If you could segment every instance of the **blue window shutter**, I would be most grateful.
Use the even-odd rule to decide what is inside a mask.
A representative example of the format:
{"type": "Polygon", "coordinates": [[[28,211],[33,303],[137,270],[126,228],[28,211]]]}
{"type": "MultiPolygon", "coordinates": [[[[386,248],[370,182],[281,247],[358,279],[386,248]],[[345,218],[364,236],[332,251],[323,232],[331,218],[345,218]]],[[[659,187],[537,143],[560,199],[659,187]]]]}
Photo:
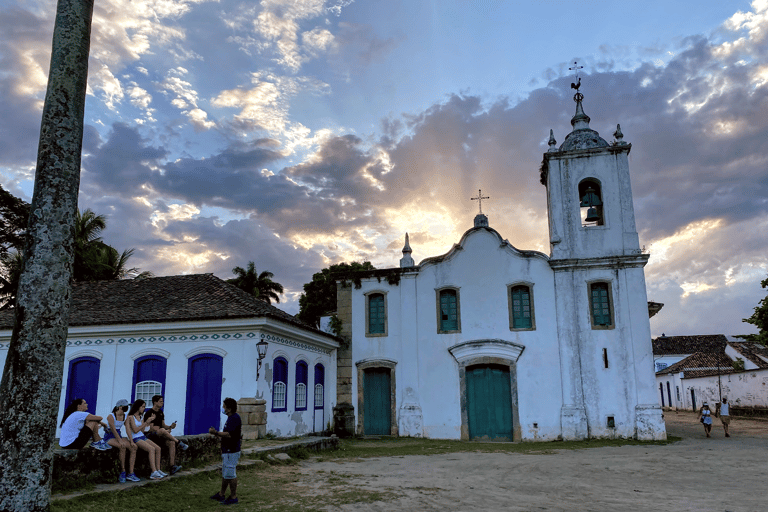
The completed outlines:
{"type": "Polygon", "coordinates": [[[369,320],[368,325],[370,334],[385,334],[385,315],[384,294],[373,294],[369,296],[368,301],[369,308],[368,309],[369,320]]]}
{"type": "Polygon", "coordinates": [[[511,289],[513,328],[532,328],[532,313],[530,291],[527,286],[517,286],[511,289]]]}
{"type": "Polygon", "coordinates": [[[296,385],[295,406],[295,410],[307,410],[307,393],[308,371],[308,367],[307,363],[303,361],[299,361],[296,366],[296,385]],[[299,387],[300,383],[303,387],[299,387]],[[303,396],[299,395],[303,392],[303,396]]]}
{"type": "Polygon", "coordinates": [[[150,355],[137,358],[134,362],[133,383],[131,393],[131,403],[136,399],[135,395],[136,385],[140,382],[151,380],[160,382],[162,387],[160,394],[165,395],[166,391],[165,385],[166,377],[167,360],[161,356],[155,355],[150,355]]]}
{"type": "Polygon", "coordinates": [[[612,325],[611,312],[608,289],[608,283],[594,283],[590,285],[591,297],[591,306],[594,325],[604,326],[608,326],[612,325]]]}
{"type": "Polygon", "coordinates": [[[444,290],[440,292],[440,311],[441,331],[454,331],[458,330],[458,319],[457,294],[455,290],[444,290]]]}
{"type": "Polygon", "coordinates": [[[287,395],[288,373],[288,364],[286,359],[282,357],[279,357],[274,360],[273,367],[273,390],[275,384],[279,382],[283,384],[286,395],[285,396],[282,404],[276,404],[273,395],[272,410],[274,412],[287,411],[287,395]]]}
{"type": "Polygon", "coordinates": [[[97,358],[88,356],[75,359],[70,361],[67,388],[65,408],[75,399],[85,399],[88,405],[88,413],[95,414],[97,404],[98,386],[99,380],[100,362],[97,358]]]}
{"type": "MultiPolygon", "coordinates": [[[[321,385],[324,392],[324,368],[322,364],[316,364],[315,367],[315,380],[314,378],[315,389],[317,389],[317,385],[321,385]]],[[[315,408],[318,409],[322,409],[324,406],[324,394],[318,402],[317,398],[317,394],[316,393],[315,408]]]]}

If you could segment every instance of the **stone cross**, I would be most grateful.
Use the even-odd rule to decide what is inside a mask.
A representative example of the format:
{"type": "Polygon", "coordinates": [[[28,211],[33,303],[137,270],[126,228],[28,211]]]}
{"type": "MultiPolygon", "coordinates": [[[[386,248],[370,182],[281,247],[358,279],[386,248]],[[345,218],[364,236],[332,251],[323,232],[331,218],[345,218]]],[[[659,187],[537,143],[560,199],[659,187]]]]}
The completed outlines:
{"type": "Polygon", "coordinates": [[[478,197],[473,197],[469,199],[474,200],[478,200],[479,202],[479,213],[482,214],[482,200],[485,199],[489,199],[489,197],[487,196],[482,196],[481,189],[479,189],[478,192],[478,197]]]}

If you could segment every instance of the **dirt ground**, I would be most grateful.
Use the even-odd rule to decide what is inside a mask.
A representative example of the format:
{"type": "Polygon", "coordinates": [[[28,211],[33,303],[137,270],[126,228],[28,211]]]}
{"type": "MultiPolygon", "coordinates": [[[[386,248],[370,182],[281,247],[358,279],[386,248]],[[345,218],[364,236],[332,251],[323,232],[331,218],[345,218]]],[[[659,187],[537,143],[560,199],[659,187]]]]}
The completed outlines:
{"type": "Polygon", "coordinates": [[[455,453],[425,456],[386,457],[353,461],[304,463],[301,468],[302,478],[296,483],[309,488],[328,484],[327,476],[330,471],[337,477],[334,484],[356,489],[383,491],[388,497],[385,501],[341,505],[333,510],[356,511],[609,511],[695,511],[768,512],[768,420],[734,418],[731,424],[731,438],[725,438],[719,419],[714,419],[713,438],[706,438],[702,427],[691,412],[666,412],[667,434],[684,438],[679,442],[662,446],[637,446],[609,447],[580,450],[549,450],[544,443],[540,454],[503,453],[455,453]]]}

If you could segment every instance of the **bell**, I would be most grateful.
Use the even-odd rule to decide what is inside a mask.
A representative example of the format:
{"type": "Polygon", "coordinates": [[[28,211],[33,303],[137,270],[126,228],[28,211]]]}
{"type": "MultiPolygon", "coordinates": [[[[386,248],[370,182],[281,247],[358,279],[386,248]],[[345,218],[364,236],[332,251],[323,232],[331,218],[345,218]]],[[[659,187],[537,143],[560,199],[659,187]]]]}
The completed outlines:
{"type": "Polygon", "coordinates": [[[596,222],[600,220],[600,217],[597,212],[596,208],[592,207],[590,207],[587,212],[586,222],[596,222]]]}

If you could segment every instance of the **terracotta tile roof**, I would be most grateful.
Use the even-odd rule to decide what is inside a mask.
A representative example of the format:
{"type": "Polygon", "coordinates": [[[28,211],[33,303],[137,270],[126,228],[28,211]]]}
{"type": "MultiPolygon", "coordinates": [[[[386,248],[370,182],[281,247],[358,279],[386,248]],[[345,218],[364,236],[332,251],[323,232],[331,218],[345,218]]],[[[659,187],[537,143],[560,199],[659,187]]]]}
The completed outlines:
{"type": "MultiPolygon", "coordinates": [[[[248,294],[236,287],[210,274],[199,274],[124,280],[74,283],[69,326],[82,326],[211,320],[268,317],[337,339],[336,337],[304,323],[293,316],[248,294]]],[[[13,310],[0,311],[0,329],[11,329],[13,325],[13,310]]]]}
{"type": "Polygon", "coordinates": [[[729,342],[729,344],[746,359],[757,365],[760,369],[768,368],[768,348],[756,342],[729,342]]]}
{"type": "Polygon", "coordinates": [[[652,340],[653,352],[654,356],[682,354],[692,354],[696,352],[723,352],[727,343],[727,339],[725,335],[719,334],[714,335],[673,336],[660,336],[652,340]]]}
{"type": "Polygon", "coordinates": [[[663,375],[684,372],[684,378],[691,378],[733,373],[737,372],[733,367],[731,359],[723,352],[719,353],[714,352],[696,352],[690,356],[658,372],[657,375],[663,375]]]}

